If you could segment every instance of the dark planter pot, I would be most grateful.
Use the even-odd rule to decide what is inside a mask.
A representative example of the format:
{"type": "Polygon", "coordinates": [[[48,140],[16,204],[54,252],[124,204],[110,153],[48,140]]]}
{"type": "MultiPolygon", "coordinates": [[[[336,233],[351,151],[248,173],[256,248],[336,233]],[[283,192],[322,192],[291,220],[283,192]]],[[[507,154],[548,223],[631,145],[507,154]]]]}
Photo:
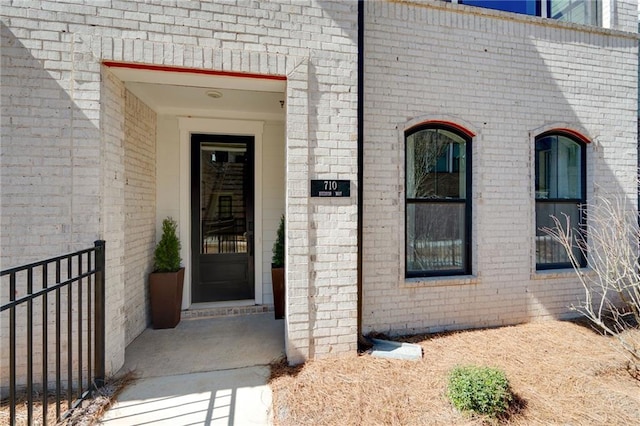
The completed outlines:
{"type": "Polygon", "coordinates": [[[184,274],[185,269],[181,268],[178,272],[154,272],[149,275],[149,282],[151,309],[151,316],[153,328],[158,329],[174,328],[180,322],[181,314],[181,307],[183,290],[184,274]]]}
{"type": "Polygon", "coordinates": [[[283,319],[285,310],[285,271],[284,267],[277,268],[272,266],[272,283],[274,302],[275,319],[283,319]]]}

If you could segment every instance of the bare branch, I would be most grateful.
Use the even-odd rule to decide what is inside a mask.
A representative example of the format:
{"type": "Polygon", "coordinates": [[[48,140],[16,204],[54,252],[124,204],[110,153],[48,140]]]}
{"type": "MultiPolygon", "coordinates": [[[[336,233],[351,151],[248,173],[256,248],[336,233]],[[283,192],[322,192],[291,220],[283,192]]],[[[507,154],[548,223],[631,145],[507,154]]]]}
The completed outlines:
{"type": "Polygon", "coordinates": [[[565,214],[563,219],[552,216],[554,226],[540,229],[563,247],[575,271],[584,291],[584,298],[570,308],[582,314],[592,322],[605,334],[614,336],[627,357],[634,374],[640,373],[640,341],[634,340],[632,334],[624,332],[630,328],[638,328],[640,323],[640,270],[639,259],[640,229],[638,225],[638,211],[633,207],[629,206],[625,196],[618,194],[610,194],[606,196],[596,196],[593,202],[585,206],[589,215],[589,228],[587,233],[581,231],[570,223],[570,217],[565,214]],[[581,268],[577,253],[582,254],[587,260],[587,268],[581,268]]]}

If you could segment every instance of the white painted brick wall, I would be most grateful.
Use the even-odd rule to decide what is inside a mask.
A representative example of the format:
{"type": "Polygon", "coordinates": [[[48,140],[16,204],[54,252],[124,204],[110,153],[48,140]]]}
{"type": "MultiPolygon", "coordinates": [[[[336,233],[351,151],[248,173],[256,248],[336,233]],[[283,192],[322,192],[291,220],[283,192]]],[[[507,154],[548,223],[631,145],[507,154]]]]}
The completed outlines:
{"type": "Polygon", "coordinates": [[[155,246],[156,226],[156,113],[128,90],[125,93],[125,138],[124,142],[125,160],[125,217],[124,221],[125,231],[124,253],[125,257],[125,344],[127,345],[145,329],[149,321],[149,303],[147,278],[153,267],[153,255],[155,246]]]}
{"type": "MultiPolygon", "coordinates": [[[[5,10],[25,18],[27,12],[3,6],[2,32],[2,119],[0,169],[1,188],[0,193],[0,239],[1,245],[0,267],[4,269],[93,246],[93,242],[100,233],[101,190],[101,140],[98,126],[99,106],[99,63],[71,66],[71,58],[83,56],[86,52],[74,37],[57,24],[50,25],[55,34],[37,29],[47,26],[35,21],[19,18],[15,28],[9,28],[5,10]]],[[[0,321],[0,338],[2,342],[0,383],[6,384],[9,345],[5,343],[8,335],[8,312],[4,312],[0,321]]],[[[38,314],[34,319],[34,359],[41,358],[42,325],[40,301],[33,306],[38,314]]],[[[18,355],[17,368],[19,373],[24,373],[26,362],[26,348],[23,344],[15,349],[18,355]]],[[[18,329],[18,337],[26,332],[25,310],[21,308],[18,329]]],[[[0,299],[4,303],[8,297],[7,286],[3,281],[0,299]]],[[[53,318],[54,307],[50,298],[49,318],[53,318]]],[[[36,280],[33,288],[39,291],[41,283],[36,280]]],[[[18,295],[25,295],[26,289],[20,287],[18,295]]],[[[39,381],[39,366],[34,366],[39,381]]],[[[49,343],[54,342],[49,329],[49,343]]],[[[66,328],[66,319],[62,319],[62,326],[66,328]]],[[[18,377],[19,384],[25,377],[18,377]]],[[[64,296],[61,305],[65,306],[64,296]]]]}
{"type": "MultiPolygon", "coordinates": [[[[356,219],[355,194],[348,200],[309,200],[309,178],[356,179],[356,3],[279,1],[243,3],[181,2],[178,7],[158,2],[113,1],[110,8],[97,1],[26,1],[2,7],[2,214],[0,221],[2,268],[84,247],[98,237],[107,239],[108,267],[109,371],[119,368],[127,338],[125,331],[126,228],[126,150],[124,146],[124,86],[99,66],[102,59],[221,70],[287,75],[287,154],[288,288],[287,351],[292,361],[355,350],[355,275],[356,219]]],[[[492,12],[458,13],[463,7],[442,3],[424,3],[425,7],[383,2],[367,2],[367,92],[365,243],[365,326],[408,330],[508,323],[537,316],[558,315],[575,292],[560,289],[574,282],[572,278],[532,279],[532,199],[529,130],[557,120],[582,125],[598,142],[590,152],[589,175],[608,188],[622,187],[635,197],[630,181],[635,165],[635,132],[628,122],[635,120],[636,74],[635,41],[615,34],[568,25],[543,26],[537,18],[493,19],[492,12]],[[405,283],[400,270],[402,238],[402,141],[396,128],[414,117],[450,114],[473,124],[480,132],[474,143],[474,284],[405,283]],[[512,191],[504,193],[505,176],[512,184],[512,191]]],[[[632,1],[618,1],[617,28],[636,27],[632,1]]]]}
{"type": "Polygon", "coordinates": [[[107,374],[114,374],[124,362],[125,336],[125,222],[125,148],[125,85],[107,70],[103,70],[101,95],[102,147],[101,156],[103,160],[102,171],[102,214],[101,218],[103,238],[106,242],[106,307],[105,311],[106,325],[106,334],[105,339],[106,353],[105,357],[107,374]]]}
{"type": "Polygon", "coordinates": [[[534,252],[533,141],[531,131],[559,122],[585,130],[595,141],[588,148],[588,195],[593,196],[595,181],[605,191],[623,191],[635,206],[636,194],[637,45],[635,35],[545,21],[537,18],[512,16],[475,8],[463,8],[452,4],[367,2],[365,24],[365,127],[364,284],[363,319],[365,332],[373,330],[397,334],[510,324],[541,318],[563,317],[581,294],[572,271],[562,274],[535,273],[534,252]],[[401,133],[408,122],[418,119],[448,119],[470,127],[478,135],[473,139],[472,234],[472,277],[460,278],[404,279],[404,141],[401,133]]]}
{"type": "Polygon", "coordinates": [[[349,200],[309,200],[309,178],[335,178],[356,181],[356,156],[357,6],[355,2],[330,1],[301,3],[297,0],[261,2],[181,2],[174,6],[160,2],[112,1],[108,8],[100,1],[15,1],[2,10],[3,60],[2,172],[28,177],[2,186],[2,262],[16,264],[56,254],[102,237],[107,240],[108,371],[116,370],[122,363],[125,342],[125,299],[126,153],[124,147],[124,87],[106,71],[101,72],[100,62],[109,60],[287,76],[287,159],[288,289],[287,352],[292,362],[329,354],[356,351],[355,291],[356,209],[355,187],[349,200]],[[56,170],[68,170],[55,185],[43,188],[28,181],[42,171],[48,180],[56,170]],[[308,244],[322,244],[325,251],[338,257],[316,258],[308,244]],[[59,157],[58,165],[45,169],[44,159],[59,157]],[[26,235],[44,238],[45,245],[22,236],[26,235]],[[13,63],[14,74],[5,74],[5,64],[13,63]],[[328,296],[316,297],[335,287],[339,290],[328,296]],[[34,206],[35,199],[42,200],[42,207],[34,206]],[[40,217],[29,214],[42,208],[40,217]],[[326,265],[337,272],[329,275],[326,265]],[[335,220],[345,224],[335,228],[335,220]]]}

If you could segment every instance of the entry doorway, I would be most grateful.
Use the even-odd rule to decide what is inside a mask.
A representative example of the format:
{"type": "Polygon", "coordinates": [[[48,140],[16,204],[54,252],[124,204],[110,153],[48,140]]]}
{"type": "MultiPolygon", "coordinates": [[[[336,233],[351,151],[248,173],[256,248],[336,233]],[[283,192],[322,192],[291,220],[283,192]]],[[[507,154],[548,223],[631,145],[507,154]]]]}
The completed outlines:
{"type": "Polygon", "coordinates": [[[255,224],[254,213],[254,136],[206,134],[191,134],[191,229],[192,303],[246,300],[253,300],[255,296],[254,278],[255,274],[254,245],[255,224]]]}

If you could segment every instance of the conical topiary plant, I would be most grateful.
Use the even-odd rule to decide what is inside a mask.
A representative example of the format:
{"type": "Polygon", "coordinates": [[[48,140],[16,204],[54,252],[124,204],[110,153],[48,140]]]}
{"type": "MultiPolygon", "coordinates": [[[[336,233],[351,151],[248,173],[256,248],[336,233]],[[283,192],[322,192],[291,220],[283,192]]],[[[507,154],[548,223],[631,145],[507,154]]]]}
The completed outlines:
{"type": "Polygon", "coordinates": [[[156,247],[154,254],[154,272],[149,275],[149,290],[151,313],[151,321],[155,329],[173,328],[180,322],[183,291],[184,275],[185,270],[181,266],[180,250],[181,245],[177,235],[177,222],[169,216],[162,222],[162,236],[156,247]]]}
{"type": "Polygon", "coordinates": [[[154,254],[154,270],[157,272],[177,272],[181,267],[181,261],[180,254],[181,244],[177,234],[177,223],[173,218],[169,217],[163,220],[162,227],[163,232],[161,238],[156,247],[154,254]]]}
{"type": "Polygon", "coordinates": [[[272,267],[276,268],[280,268],[284,267],[284,250],[285,244],[284,240],[285,230],[285,219],[284,214],[281,218],[279,226],[277,232],[277,236],[273,246],[272,267]]]}

